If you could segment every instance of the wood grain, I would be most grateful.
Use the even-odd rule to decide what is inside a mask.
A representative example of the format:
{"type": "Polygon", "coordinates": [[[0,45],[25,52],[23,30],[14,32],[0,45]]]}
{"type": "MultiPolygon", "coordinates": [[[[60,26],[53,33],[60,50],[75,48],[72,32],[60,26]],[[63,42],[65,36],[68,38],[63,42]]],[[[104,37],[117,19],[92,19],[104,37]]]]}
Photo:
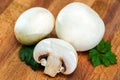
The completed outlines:
{"type": "MultiPolygon", "coordinates": [[[[0,80],[120,80],[120,0],[0,0],[0,80]],[[18,55],[19,48],[21,47],[21,44],[17,42],[17,41],[14,35],[14,30],[13,32],[15,22],[20,15],[22,13],[26,10],[32,7],[39,6],[44,7],[51,11],[54,15],[56,17],[59,11],[66,5],[71,2],[75,2],[74,1],[82,2],[86,4],[92,8],[98,13],[105,23],[106,27],[106,31],[104,37],[104,39],[111,41],[112,45],[112,50],[117,56],[117,58],[118,60],[116,65],[112,65],[109,67],[105,67],[102,65],[94,68],[88,60],[88,52],[77,53],[79,54],[79,59],[77,68],[73,74],[66,76],[59,74],[54,78],[52,78],[48,76],[43,74],[43,70],[35,71],[34,71],[28,66],[24,63],[19,60],[18,55]]],[[[51,37],[56,37],[56,36],[54,29],[50,36],[51,37]]]]}

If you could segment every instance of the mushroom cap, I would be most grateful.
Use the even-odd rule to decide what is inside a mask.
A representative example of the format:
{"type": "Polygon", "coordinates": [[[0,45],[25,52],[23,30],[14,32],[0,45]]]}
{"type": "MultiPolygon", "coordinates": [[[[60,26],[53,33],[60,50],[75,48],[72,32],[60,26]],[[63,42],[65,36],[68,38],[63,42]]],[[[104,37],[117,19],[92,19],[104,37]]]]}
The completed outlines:
{"type": "Polygon", "coordinates": [[[78,51],[86,51],[95,47],[102,39],[104,35],[105,30],[105,26],[102,20],[96,12],[88,6],[82,3],[78,2],[74,2],[72,3],[71,3],[64,7],[59,13],[56,20],[56,25],[55,27],[57,35],[59,38],[64,40],[67,41],[72,44],[74,48],[78,51]]]}
{"type": "Polygon", "coordinates": [[[51,12],[44,8],[40,7],[33,7],[35,8],[31,8],[27,10],[22,14],[20,16],[17,20],[15,26],[14,30],[15,34],[16,37],[19,42],[26,45],[30,45],[35,43],[39,41],[43,38],[45,37],[53,30],[54,26],[54,17],[51,12]]]}
{"type": "Polygon", "coordinates": [[[69,74],[73,72],[76,68],[77,66],[78,56],[75,50],[72,46],[72,45],[67,42],[64,41],[60,39],[52,38],[47,38],[49,39],[45,39],[41,41],[36,45],[34,49],[33,56],[36,62],[40,63],[39,57],[43,55],[48,55],[48,56],[52,55],[56,56],[61,59],[64,63],[65,67],[65,72],[61,72],[64,74],[69,74]]]}

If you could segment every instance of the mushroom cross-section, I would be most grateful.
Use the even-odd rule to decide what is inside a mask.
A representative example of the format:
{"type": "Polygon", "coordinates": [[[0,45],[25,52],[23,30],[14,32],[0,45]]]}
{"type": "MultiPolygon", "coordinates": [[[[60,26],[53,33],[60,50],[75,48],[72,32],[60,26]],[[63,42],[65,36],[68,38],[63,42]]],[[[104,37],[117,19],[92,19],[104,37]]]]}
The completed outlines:
{"type": "Polygon", "coordinates": [[[52,77],[55,77],[56,74],[60,72],[67,75],[68,74],[70,74],[76,69],[78,60],[78,56],[74,48],[69,43],[64,41],[60,39],[52,38],[47,38],[49,39],[45,39],[39,42],[35,47],[33,54],[33,56],[36,62],[40,63],[42,66],[46,66],[45,67],[44,73],[47,74],[52,77]]]}

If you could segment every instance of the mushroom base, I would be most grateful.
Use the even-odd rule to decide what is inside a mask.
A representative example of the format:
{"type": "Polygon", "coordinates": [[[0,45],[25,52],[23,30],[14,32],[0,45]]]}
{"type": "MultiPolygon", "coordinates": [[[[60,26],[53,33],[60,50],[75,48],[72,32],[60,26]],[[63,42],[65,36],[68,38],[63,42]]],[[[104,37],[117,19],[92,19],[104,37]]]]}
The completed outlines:
{"type": "Polygon", "coordinates": [[[61,59],[56,56],[50,55],[52,56],[48,56],[47,61],[47,63],[45,67],[44,73],[52,77],[55,77],[56,74],[60,72],[61,71],[59,71],[62,65],[62,61],[60,60],[61,59]]]}

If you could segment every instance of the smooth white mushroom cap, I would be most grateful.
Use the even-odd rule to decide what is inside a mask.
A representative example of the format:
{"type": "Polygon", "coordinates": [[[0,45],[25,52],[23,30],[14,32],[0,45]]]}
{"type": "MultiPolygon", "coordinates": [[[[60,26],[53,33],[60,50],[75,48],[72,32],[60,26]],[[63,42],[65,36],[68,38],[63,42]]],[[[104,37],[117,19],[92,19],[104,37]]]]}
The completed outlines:
{"type": "Polygon", "coordinates": [[[96,12],[88,6],[82,3],[78,2],[74,2],[72,3],[71,3],[64,7],[59,13],[56,20],[56,31],[57,35],[59,38],[64,40],[67,41],[72,44],[77,51],[85,51],[95,47],[101,40],[103,38],[105,30],[105,26],[102,20],[96,12]]]}
{"type": "Polygon", "coordinates": [[[64,41],[59,39],[51,38],[47,38],[49,39],[45,39],[39,42],[34,49],[33,56],[36,62],[40,63],[39,57],[43,55],[48,55],[48,57],[51,56],[55,56],[59,58],[59,59],[63,61],[66,68],[65,67],[65,72],[61,72],[64,74],[70,74],[71,73],[76,69],[77,65],[78,58],[77,54],[75,50],[72,46],[72,45],[67,42],[64,41]]]}
{"type": "Polygon", "coordinates": [[[35,7],[27,10],[21,15],[20,16],[17,20],[15,26],[14,30],[15,34],[16,37],[19,42],[26,45],[30,45],[35,43],[37,42],[48,35],[53,29],[54,25],[54,17],[51,12],[44,8],[40,7],[35,7]]]}

